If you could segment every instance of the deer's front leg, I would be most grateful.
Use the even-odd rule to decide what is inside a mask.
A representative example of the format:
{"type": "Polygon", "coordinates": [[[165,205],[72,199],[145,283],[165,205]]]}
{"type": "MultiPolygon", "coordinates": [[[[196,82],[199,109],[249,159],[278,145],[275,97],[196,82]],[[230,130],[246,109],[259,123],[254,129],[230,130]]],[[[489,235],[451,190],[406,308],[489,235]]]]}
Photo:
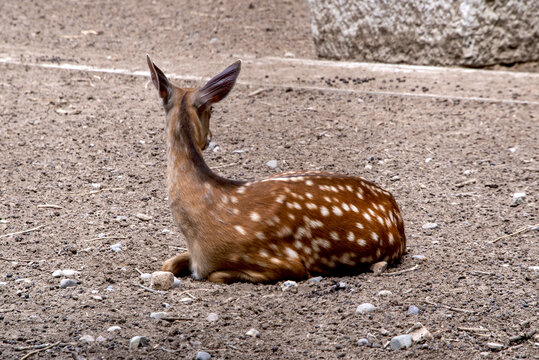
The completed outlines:
{"type": "Polygon", "coordinates": [[[186,252],[175,256],[165,261],[162,266],[162,271],[166,271],[171,272],[176,276],[185,276],[191,274],[190,265],[190,256],[189,252],[186,252]]]}

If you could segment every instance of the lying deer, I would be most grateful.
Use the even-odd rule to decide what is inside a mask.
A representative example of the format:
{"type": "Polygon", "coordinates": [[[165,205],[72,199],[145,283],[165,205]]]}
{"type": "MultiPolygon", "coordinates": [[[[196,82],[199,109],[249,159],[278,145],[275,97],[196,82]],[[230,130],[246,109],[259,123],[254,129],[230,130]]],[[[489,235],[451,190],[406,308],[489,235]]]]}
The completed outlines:
{"type": "Polygon", "coordinates": [[[168,185],[169,201],[174,219],[179,225],[187,241],[188,251],[165,261],[161,269],[179,275],[191,273],[195,279],[208,279],[213,282],[228,283],[237,281],[268,282],[284,279],[306,279],[312,274],[332,274],[361,269],[379,261],[393,262],[401,257],[405,251],[405,237],[403,219],[393,196],[378,186],[361,178],[324,172],[309,171],[289,172],[252,182],[229,180],[214,173],[203,160],[202,151],[207,148],[212,136],[209,125],[213,104],[225,98],[233,87],[240,72],[241,61],[234,63],[199,89],[183,88],[173,85],[148,56],[147,60],[153,82],[163,102],[166,114],[166,134],[168,146],[168,185]]]}

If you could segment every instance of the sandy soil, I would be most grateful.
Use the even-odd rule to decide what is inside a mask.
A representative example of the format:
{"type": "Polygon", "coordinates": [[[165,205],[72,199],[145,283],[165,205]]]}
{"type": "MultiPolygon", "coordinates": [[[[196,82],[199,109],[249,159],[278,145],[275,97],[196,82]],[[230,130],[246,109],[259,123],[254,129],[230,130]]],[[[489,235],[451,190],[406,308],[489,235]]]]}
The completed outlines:
{"type": "MultiPolygon", "coordinates": [[[[537,74],[489,72],[392,72],[295,63],[293,59],[314,59],[307,4],[302,1],[216,1],[116,2],[50,1],[5,1],[0,4],[1,31],[0,56],[27,64],[1,64],[0,87],[0,358],[19,358],[45,344],[55,345],[32,356],[46,358],[194,358],[198,351],[206,351],[215,359],[259,359],[412,358],[427,359],[538,358],[538,277],[539,231],[531,230],[490,243],[525,226],[539,223],[539,84],[537,74]],[[409,247],[401,264],[387,272],[416,268],[403,274],[376,276],[372,273],[300,282],[297,293],[281,292],[281,283],[265,285],[242,284],[220,285],[181,278],[181,286],[164,294],[151,293],[136,285],[150,285],[137,273],[158,270],[162,261],[185,248],[185,240],[173,223],[166,199],[164,116],[155,92],[146,77],[44,68],[33,65],[62,63],[146,71],[144,54],[149,53],[165,72],[209,77],[239,57],[245,60],[244,73],[232,94],[216,107],[211,128],[219,150],[204,153],[210,166],[225,177],[251,179],[295,169],[317,169],[364,176],[392,191],[404,214],[409,247]],[[386,344],[394,336],[404,334],[419,321],[432,333],[434,339],[392,352],[386,344]],[[64,289],[52,274],[56,269],[75,269],[77,286],[64,289]],[[149,344],[129,353],[129,339],[137,334],[149,337],[149,344]],[[377,306],[370,315],[355,315],[356,306],[366,301],[377,306]],[[179,321],[154,320],[148,315],[163,310],[179,321]],[[524,202],[512,207],[513,193],[526,192],[524,202]],[[273,171],[265,163],[276,158],[279,167],[273,171]],[[418,315],[407,314],[410,304],[419,307],[418,315]],[[245,335],[253,327],[260,332],[259,338],[245,335]],[[501,351],[492,350],[487,343],[502,343],[501,351]],[[216,323],[206,320],[209,313],[219,314],[216,323]],[[114,252],[110,246],[121,242],[123,251],[114,252]],[[148,222],[135,217],[140,213],[152,216],[148,222]],[[358,346],[360,338],[369,338],[370,345],[358,346]],[[425,223],[437,223],[436,229],[422,229],[425,223]],[[121,326],[118,332],[107,332],[110,326],[121,326]],[[382,290],[392,291],[390,296],[377,295],[382,290]],[[96,342],[80,340],[90,334],[96,342]],[[180,301],[191,297],[191,305],[180,301]]],[[[182,84],[196,86],[202,83],[183,79],[182,84]]]]}

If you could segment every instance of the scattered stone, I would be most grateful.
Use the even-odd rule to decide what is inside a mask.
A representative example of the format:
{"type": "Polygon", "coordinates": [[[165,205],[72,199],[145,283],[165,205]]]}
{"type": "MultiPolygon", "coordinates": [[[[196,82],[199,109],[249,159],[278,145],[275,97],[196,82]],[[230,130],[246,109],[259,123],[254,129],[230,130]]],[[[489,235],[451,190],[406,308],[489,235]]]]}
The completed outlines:
{"type": "Polygon", "coordinates": [[[265,164],[272,169],[273,169],[277,168],[278,164],[277,160],[270,160],[265,164]]]}
{"type": "Polygon", "coordinates": [[[293,58],[296,56],[291,52],[285,52],[284,57],[287,58],[293,58]]]}
{"type": "Polygon", "coordinates": [[[358,346],[364,346],[369,344],[369,340],[365,338],[362,338],[357,341],[358,346]]]}
{"type": "Polygon", "coordinates": [[[67,278],[68,279],[62,279],[60,283],[60,287],[63,288],[73,287],[77,285],[77,282],[71,279],[67,278]]]}
{"type": "Polygon", "coordinates": [[[152,274],[147,273],[143,273],[141,274],[140,275],[141,279],[147,280],[152,278],[152,274]]]}
{"type": "Polygon", "coordinates": [[[114,287],[111,285],[110,285],[106,287],[105,290],[110,292],[111,291],[115,291],[114,287]]]}
{"type": "Polygon", "coordinates": [[[107,340],[106,338],[102,336],[98,336],[96,339],[97,342],[103,342],[107,340]]]}
{"type": "Polygon", "coordinates": [[[427,259],[425,255],[412,255],[412,259],[424,261],[428,260],[427,259]]]}
{"type": "Polygon", "coordinates": [[[298,286],[297,282],[288,280],[290,281],[285,281],[281,286],[281,290],[284,292],[288,292],[297,293],[298,287],[298,286]]]}
{"type": "Polygon", "coordinates": [[[95,340],[93,336],[89,335],[84,335],[79,338],[79,341],[90,342],[94,342],[95,340]]]}
{"type": "Polygon", "coordinates": [[[124,249],[122,249],[122,245],[121,243],[118,243],[111,245],[110,248],[112,250],[115,252],[120,252],[124,249]]]}
{"type": "Polygon", "coordinates": [[[410,315],[415,315],[419,314],[420,310],[419,308],[414,305],[410,305],[407,312],[410,315]]]}
{"type": "Polygon", "coordinates": [[[170,304],[169,304],[165,302],[161,304],[163,305],[162,306],[166,309],[170,308],[170,304]]]}
{"type": "Polygon", "coordinates": [[[97,301],[102,301],[103,299],[103,297],[99,295],[92,295],[91,298],[97,301]]]}
{"type": "Polygon", "coordinates": [[[97,189],[99,189],[103,186],[99,183],[92,183],[90,184],[92,188],[97,189]]]}
{"type": "Polygon", "coordinates": [[[252,328],[246,332],[247,337],[248,336],[255,337],[259,337],[260,333],[259,331],[253,328],[252,328]]]}
{"type": "Polygon", "coordinates": [[[364,314],[372,312],[377,308],[372,304],[370,303],[363,303],[358,306],[356,310],[356,314],[364,314]]]}
{"type": "Polygon", "coordinates": [[[438,224],[436,223],[425,223],[422,227],[422,229],[434,229],[438,227],[438,224]]]}
{"type": "Polygon", "coordinates": [[[159,271],[152,273],[151,283],[151,287],[158,290],[168,290],[173,286],[174,282],[174,275],[170,272],[159,271]]]}
{"type": "Polygon", "coordinates": [[[136,216],[139,219],[143,221],[148,221],[152,220],[153,217],[152,216],[141,213],[137,213],[136,216]]]}
{"type": "Polygon", "coordinates": [[[147,337],[143,336],[135,336],[131,338],[129,344],[129,349],[130,351],[135,350],[140,346],[145,346],[149,343],[149,339],[147,337]]]}
{"type": "Polygon", "coordinates": [[[387,329],[383,328],[382,327],[379,331],[381,335],[386,336],[390,333],[389,332],[387,329]]]}
{"type": "Polygon", "coordinates": [[[193,299],[189,297],[185,297],[181,299],[180,298],[179,302],[186,305],[189,305],[193,303],[193,299]]]}
{"type": "Polygon", "coordinates": [[[536,272],[539,272],[539,266],[529,266],[528,269],[536,272]]]}
{"type": "Polygon", "coordinates": [[[209,313],[207,317],[206,318],[207,321],[212,322],[216,322],[219,318],[218,314],[214,313],[209,313]]]}
{"type": "Polygon", "coordinates": [[[374,344],[377,340],[377,338],[374,334],[368,333],[366,337],[369,342],[370,343],[374,344]]]}
{"type": "Polygon", "coordinates": [[[384,297],[387,296],[391,296],[392,294],[392,292],[388,290],[383,290],[379,291],[377,295],[380,296],[384,297]]]}
{"type": "Polygon", "coordinates": [[[412,344],[412,336],[408,334],[406,335],[401,335],[393,337],[390,342],[390,346],[391,350],[396,350],[404,348],[409,348],[412,344]]]}
{"type": "Polygon", "coordinates": [[[511,206],[514,207],[524,203],[526,194],[523,192],[516,192],[518,193],[514,193],[513,196],[511,206]]]}
{"type": "Polygon", "coordinates": [[[168,317],[168,314],[165,312],[153,312],[150,314],[150,318],[156,319],[160,319],[168,317]]]}
{"type": "Polygon", "coordinates": [[[7,284],[7,282],[0,282],[0,286],[6,286],[7,284]]]}
{"type": "Polygon", "coordinates": [[[178,278],[174,277],[172,288],[176,288],[180,286],[181,285],[181,281],[178,278]]]}
{"type": "Polygon", "coordinates": [[[382,262],[378,262],[371,265],[370,269],[375,275],[379,275],[384,272],[387,268],[388,264],[386,261],[380,261],[382,262]]]}
{"type": "Polygon", "coordinates": [[[211,38],[209,43],[212,44],[219,42],[217,41],[219,40],[215,37],[211,38]]]}
{"type": "Polygon", "coordinates": [[[420,343],[424,341],[433,339],[433,337],[431,333],[420,323],[416,323],[408,332],[412,337],[413,342],[420,343]]]}
{"type": "Polygon", "coordinates": [[[504,345],[499,343],[498,343],[491,342],[487,343],[487,346],[490,350],[495,351],[499,351],[503,349],[504,347],[504,345]]]}
{"type": "Polygon", "coordinates": [[[430,163],[428,162],[432,161],[432,157],[431,159],[430,157],[425,159],[425,163],[430,163]]]}
{"type": "Polygon", "coordinates": [[[209,360],[211,359],[211,355],[209,353],[202,351],[198,351],[200,352],[197,352],[195,360],[209,360]]]}
{"type": "Polygon", "coordinates": [[[55,270],[52,274],[53,277],[59,277],[63,276],[63,271],[61,270],[55,270]]]}
{"type": "Polygon", "coordinates": [[[216,148],[218,148],[218,147],[217,143],[213,142],[210,142],[208,145],[208,149],[212,151],[216,148]]]}
{"type": "Polygon", "coordinates": [[[317,277],[312,277],[307,280],[309,282],[314,283],[318,283],[324,278],[321,276],[315,276],[317,277]]]}
{"type": "Polygon", "coordinates": [[[119,326],[112,326],[108,328],[107,331],[109,332],[113,332],[120,331],[121,329],[121,327],[119,326]]]}

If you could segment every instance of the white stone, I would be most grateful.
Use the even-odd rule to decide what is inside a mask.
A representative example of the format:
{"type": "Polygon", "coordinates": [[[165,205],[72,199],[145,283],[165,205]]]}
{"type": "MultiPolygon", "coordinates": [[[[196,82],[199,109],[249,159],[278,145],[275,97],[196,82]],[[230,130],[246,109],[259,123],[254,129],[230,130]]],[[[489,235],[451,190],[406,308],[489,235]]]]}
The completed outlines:
{"type": "Polygon", "coordinates": [[[173,286],[174,282],[174,275],[170,272],[159,271],[152,273],[151,283],[151,287],[158,290],[168,290],[173,286]]]}
{"type": "Polygon", "coordinates": [[[252,328],[250,329],[246,332],[247,337],[248,336],[255,337],[259,337],[260,333],[259,331],[253,328],[252,328]]]}
{"type": "Polygon", "coordinates": [[[489,342],[488,344],[487,342],[487,347],[492,350],[495,351],[499,351],[503,349],[504,347],[504,345],[499,343],[489,342]]]}
{"type": "Polygon", "coordinates": [[[145,346],[148,344],[149,340],[147,337],[143,336],[135,336],[131,338],[129,344],[129,349],[130,351],[135,350],[140,346],[145,346]]]}
{"type": "Polygon", "coordinates": [[[407,348],[411,346],[412,344],[412,336],[408,334],[407,335],[403,335],[397,336],[392,338],[390,342],[390,348],[393,350],[397,350],[403,348],[407,348]]]}
{"type": "Polygon", "coordinates": [[[112,250],[115,252],[120,252],[122,251],[122,247],[123,247],[121,243],[118,243],[111,245],[110,248],[112,250]]]}
{"type": "Polygon", "coordinates": [[[526,193],[524,192],[517,192],[513,194],[512,203],[511,205],[514,206],[521,204],[523,204],[525,201],[526,193]]]}
{"type": "Polygon", "coordinates": [[[60,283],[60,287],[63,288],[73,287],[77,285],[76,281],[75,281],[71,279],[62,279],[60,283]]]}
{"type": "Polygon", "coordinates": [[[148,280],[152,278],[152,274],[146,273],[142,273],[141,275],[140,273],[140,278],[146,280],[148,280]]]}
{"type": "Polygon", "coordinates": [[[379,291],[377,295],[382,297],[391,296],[392,294],[392,292],[388,290],[383,290],[379,291]]]}
{"type": "Polygon", "coordinates": [[[431,333],[420,323],[416,323],[409,332],[409,335],[411,335],[413,342],[419,343],[427,340],[431,340],[433,337],[431,333]]]}
{"type": "Polygon", "coordinates": [[[266,165],[272,169],[273,169],[277,168],[278,164],[277,160],[268,160],[270,161],[266,162],[266,165]]]}
{"type": "Polygon", "coordinates": [[[289,280],[287,281],[285,281],[281,286],[281,290],[284,292],[289,292],[296,293],[298,289],[298,285],[297,282],[289,280]]]}
{"type": "Polygon", "coordinates": [[[422,225],[422,229],[434,229],[438,227],[438,224],[436,223],[426,223],[422,225]]]}
{"type": "Polygon", "coordinates": [[[107,331],[109,332],[113,332],[120,331],[121,329],[121,327],[119,326],[112,326],[108,328],[107,331]]]}
{"type": "Polygon", "coordinates": [[[214,313],[209,313],[207,317],[206,318],[207,321],[212,322],[216,322],[219,318],[218,314],[214,313]]]}
{"type": "Polygon", "coordinates": [[[189,305],[193,303],[193,299],[189,297],[185,297],[181,299],[180,298],[179,302],[186,305],[189,305]]]}
{"type": "Polygon", "coordinates": [[[153,312],[150,314],[150,318],[157,319],[167,318],[168,317],[168,313],[164,312],[153,312]]]}
{"type": "Polygon", "coordinates": [[[90,342],[94,342],[95,340],[93,336],[89,335],[84,335],[79,338],[79,341],[90,342]]]}
{"type": "Polygon", "coordinates": [[[364,314],[373,312],[376,308],[373,304],[369,303],[363,303],[358,306],[356,310],[356,314],[364,314]]]}
{"type": "Polygon", "coordinates": [[[136,216],[139,219],[143,221],[147,221],[152,220],[153,217],[149,215],[141,213],[137,213],[136,216]]]}

